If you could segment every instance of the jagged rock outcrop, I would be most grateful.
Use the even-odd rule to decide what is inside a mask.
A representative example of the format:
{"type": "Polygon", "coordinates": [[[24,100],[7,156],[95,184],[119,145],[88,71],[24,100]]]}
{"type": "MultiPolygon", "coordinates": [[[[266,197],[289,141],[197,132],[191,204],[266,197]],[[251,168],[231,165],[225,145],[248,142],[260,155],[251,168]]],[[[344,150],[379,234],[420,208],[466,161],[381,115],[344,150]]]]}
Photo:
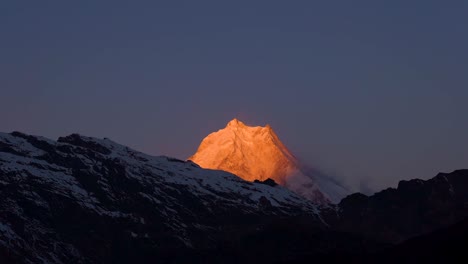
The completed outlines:
{"type": "Polygon", "coordinates": [[[272,179],[269,178],[263,181],[258,180],[254,180],[254,183],[259,183],[271,186],[273,187],[279,185],[272,179]]]}

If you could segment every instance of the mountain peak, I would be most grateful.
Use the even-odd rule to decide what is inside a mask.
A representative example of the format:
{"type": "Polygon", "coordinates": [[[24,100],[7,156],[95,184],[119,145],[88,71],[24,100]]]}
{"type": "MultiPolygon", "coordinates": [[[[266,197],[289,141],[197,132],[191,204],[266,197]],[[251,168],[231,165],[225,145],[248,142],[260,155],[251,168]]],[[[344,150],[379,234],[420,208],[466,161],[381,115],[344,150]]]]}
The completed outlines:
{"type": "Polygon", "coordinates": [[[241,121],[236,118],[232,119],[232,120],[228,122],[227,127],[245,127],[246,125],[241,121]]]}
{"type": "Polygon", "coordinates": [[[210,134],[203,139],[196,153],[188,159],[205,168],[222,170],[230,172],[246,180],[251,181],[257,180],[262,181],[266,180],[270,178],[279,184],[288,187],[307,198],[321,203],[325,203],[329,202],[329,195],[322,193],[318,185],[309,177],[302,173],[302,167],[294,156],[284,144],[283,144],[270,125],[263,126],[248,126],[236,118],[229,122],[225,128],[210,134]],[[305,185],[307,190],[303,190],[305,185]]]}
{"type": "Polygon", "coordinates": [[[259,126],[249,126],[244,123],[235,117],[233,120],[229,121],[225,128],[225,129],[229,130],[233,130],[237,136],[239,136],[242,138],[250,138],[255,137],[260,138],[257,136],[262,135],[270,135],[271,137],[276,139],[277,137],[271,126],[268,123],[265,127],[259,126]]]}
{"type": "Polygon", "coordinates": [[[269,125],[264,127],[258,126],[248,126],[236,118],[229,122],[225,128],[210,134],[202,141],[196,153],[188,159],[190,159],[202,167],[207,168],[224,170],[235,174],[242,178],[250,181],[259,180],[264,180],[271,178],[280,184],[285,182],[284,175],[288,172],[294,170],[295,162],[294,158],[274,133],[269,125]]]}

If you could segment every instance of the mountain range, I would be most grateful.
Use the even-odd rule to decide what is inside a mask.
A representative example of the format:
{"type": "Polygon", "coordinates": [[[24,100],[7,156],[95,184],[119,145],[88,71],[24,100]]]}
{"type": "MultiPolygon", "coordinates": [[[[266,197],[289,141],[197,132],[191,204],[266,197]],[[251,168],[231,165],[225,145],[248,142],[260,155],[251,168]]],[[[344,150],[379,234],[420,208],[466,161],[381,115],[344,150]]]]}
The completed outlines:
{"type": "MultiPolygon", "coordinates": [[[[100,139],[74,134],[55,140],[15,132],[0,134],[0,262],[5,263],[333,263],[337,261],[364,263],[384,262],[388,263],[401,262],[414,252],[416,256],[431,255],[433,260],[450,258],[444,254],[462,254],[462,261],[467,259],[462,247],[453,243],[466,241],[466,221],[468,217],[468,169],[441,174],[427,181],[420,180],[402,181],[397,188],[389,188],[373,195],[351,194],[336,204],[305,198],[279,180],[277,185],[267,174],[262,178],[246,180],[226,171],[205,169],[193,162],[162,156],[156,157],[144,154],[107,139],[100,139]],[[426,245],[431,252],[422,251],[426,245]]],[[[271,133],[260,127],[258,134],[271,133]]]]}

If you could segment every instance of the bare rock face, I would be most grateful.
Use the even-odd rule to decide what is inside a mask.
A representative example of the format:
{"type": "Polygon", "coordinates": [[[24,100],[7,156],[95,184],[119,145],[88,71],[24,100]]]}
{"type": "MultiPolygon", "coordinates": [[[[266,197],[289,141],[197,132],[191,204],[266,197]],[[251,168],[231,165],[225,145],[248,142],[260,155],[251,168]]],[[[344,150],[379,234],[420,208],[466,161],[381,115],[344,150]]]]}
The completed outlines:
{"type": "Polygon", "coordinates": [[[301,166],[295,157],[281,141],[273,130],[269,125],[252,127],[246,125],[236,118],[229,122],[225,128],[210,134],[202,141],[196,153],[188,159],[204,168],[222,170],[230,172],[248,181],[272,179],[277,183],[290,189],[308,199],[318,203],[338,202],[346,194],[346,190],[326,179],[319,179],[314,175],[309,175],[301,166]]]}

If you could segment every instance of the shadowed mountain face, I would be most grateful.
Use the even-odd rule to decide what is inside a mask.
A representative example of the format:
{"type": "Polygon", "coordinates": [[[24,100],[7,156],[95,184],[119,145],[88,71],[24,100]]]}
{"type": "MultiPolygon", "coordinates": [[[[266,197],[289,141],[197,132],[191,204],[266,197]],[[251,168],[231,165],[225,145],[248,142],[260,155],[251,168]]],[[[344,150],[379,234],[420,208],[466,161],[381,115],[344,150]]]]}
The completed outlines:
{"type": "Polygon", "coordinates": [[[258,180],[263,181],[269,178],[308,199],[318,203],[322,203],[337,202],[347,194],[347,190],[337,184],[329,179],[325,175],[318,173],[308,173],[294,156],[280,140],[269,124],[265,127],[250,127],[238,120],[234,119],[228,123],[226,127],[207,136],[201,143],[196,153],[190,159],[204,168],[224,170],[235,174],[248,181],[258,180]]]}
{"type": "Polygon", "coordinates": [[[445,228],[439,229],[428,234],[413,238],[383,252],[374,256],[369,257],[369,262],[378,263],[468,263],[468,253],[466,249],[468,244],[468,217],[460,222],[445,228]]]}
{"type": "Polygon", "coordinates": [[[395,243],[400,242],[411,237],[427,233],[451,225],[468,217],[468,170],[459,170],[451,173],[442,173],[427,181],[417,179],[408,181],[401,181],[396,189],[390,188],[370,196],[363,195],[359,193],[348,196],[338,204],[337,211],[331,210],[326,218],[329,223],[339,230],[360,234],[373,239],[395,243]]]}
{"type": "MultiPolygon", "coordinates": [[[[355,250],[326,252],[322,253],[310,254],[288,260],[275,262],[275,263],[290,264],[329,263],[350,263],[363,264],[367,263],[371,264],[378,263],[392,264],[397,263],[406,263],[410,264],[417,263],[467,263],[468,259],[468,253],[466,249],[468,242],[468,218],[463,220],[448,227],[439,229],[424,235],[418,236],[394,246],[381,244],[373,247],[367,247],[367,252],[363,252],[360,248],[355,246],[356,240],[348,240],[341,246],[350,248],[354,244],[355,250]],[[377,250],[374,248],[381,248],[377,250]]],[[[362,239],[361,242],[365,244],[367,240],[362,239]]]]}
{"type": "Polygon", "coordinates": [[[306,218],[312,228],[321,229],[325,227],[315,205],[282,187],[244,181],[231,173],[219,171],[205,170],[193,163],[165,157],[153,157],[135,151],[106,139],[102,140],[76,135],[60,138],[58,142],[19,133],[0,134],[0,258],[23,263],[101,263],[161,261],[165,256],[171,259],[181,251],[194,250],[212,250],[224,241],[257,230],[261,230],[265,223],[276,219],[300,217],[306,218]]]}

